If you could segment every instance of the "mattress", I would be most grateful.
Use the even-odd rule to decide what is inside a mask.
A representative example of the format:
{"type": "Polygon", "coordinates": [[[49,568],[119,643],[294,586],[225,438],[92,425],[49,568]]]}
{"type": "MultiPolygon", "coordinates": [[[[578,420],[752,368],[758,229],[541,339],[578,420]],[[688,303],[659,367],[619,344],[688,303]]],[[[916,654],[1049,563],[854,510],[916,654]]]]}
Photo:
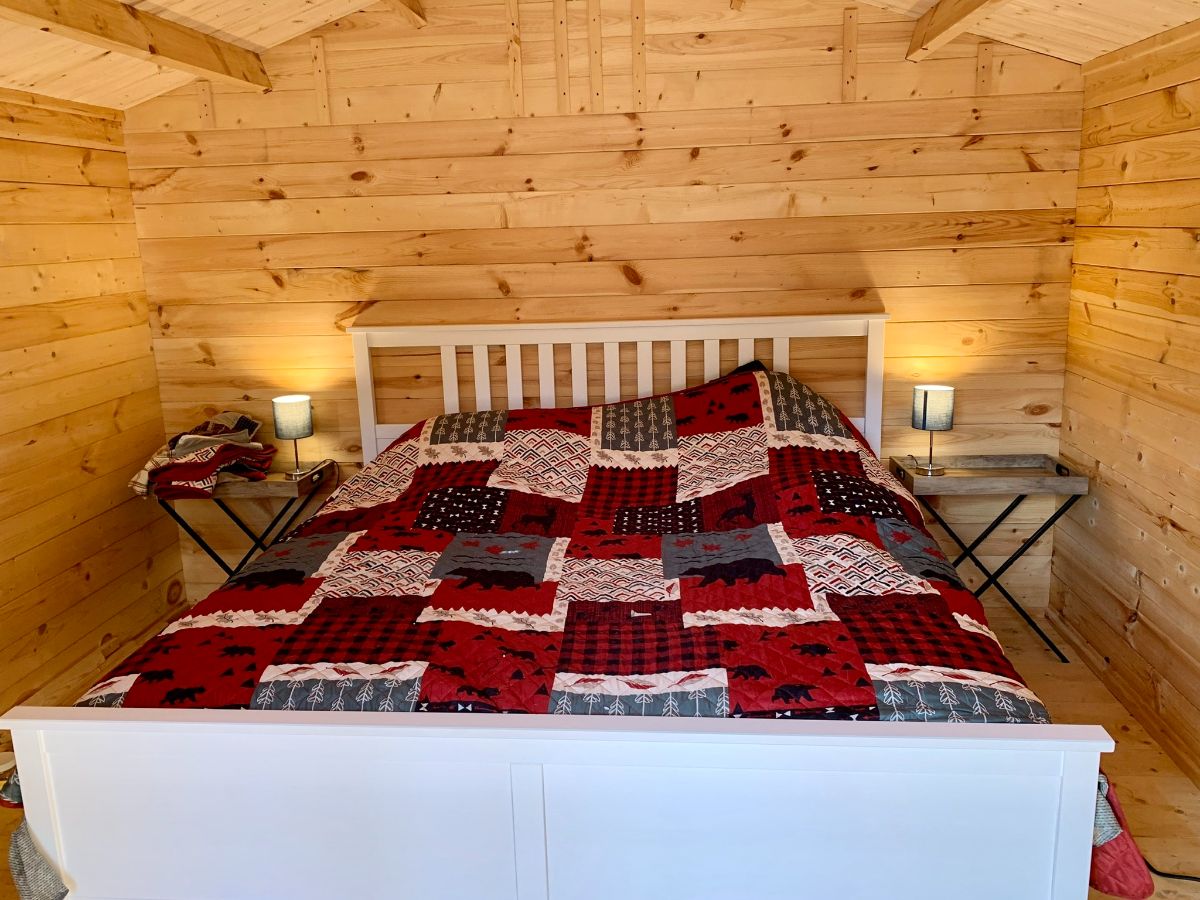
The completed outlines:
{"type": "Polygon", "coordinates": [[[334,493],[313,517],[143,647],[82,698],[79,705],[102,706],[864,719],[964,722],[1047,722],[1046,711],[1007,660],[980,607],[925,529],[917,506],[833,405],[790,376],[753,366],[701,386],[648,399],[591,407],[457,413],[421,422],[334,493]]]}

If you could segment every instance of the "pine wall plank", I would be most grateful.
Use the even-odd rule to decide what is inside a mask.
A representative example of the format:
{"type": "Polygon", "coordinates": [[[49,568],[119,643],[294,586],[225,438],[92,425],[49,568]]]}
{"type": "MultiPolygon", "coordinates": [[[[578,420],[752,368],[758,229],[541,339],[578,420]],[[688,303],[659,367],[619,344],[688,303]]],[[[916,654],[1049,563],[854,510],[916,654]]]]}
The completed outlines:
{"type": "Polygon", "coordinates": [[[1200,24],[1192,23],[1085,65],[1085,148],[1081,163],[1080,223],[1071,291],[1062,450],[1065,458],[1092,475],[1092,494],[1072,511],[1054,539],[1051,613],[1080,643],[1106,683],[1194,779],[1200,781],[1200,456],[1200,302],[1195,227],[1200,221],[1190,203],[1200,176],[1200,87],[1193,49],[1200,44],[1200,24]]]}
{"type": "Polygon", "coordinates": [[[0,136],[0,418],[0,711],[22,702],[70,703],[140,643],[141,636],[181,609],[184,597],[177,531],[154,504],[133,498],[127,481],[164,439],[163,415],[154,363],[119,113],[92,109],[78,113],[53,100],[43,107],[32,95],[4,95],[0,136]]]}
{"type": "MultiPolygon", "coordinates": [[[[948,380],[961,388],[958,428],[939,439],[948,452],[1054,452],[1058,448],[1082,107],[1080,67],[1002,44],[992,44],[993,78],[977,81],[978,38],[963,36],[918,66],[905,61],[913,20],[866,5],[858,9],[853,90],[843,88],[845,2],[758,0],[733,10],[727,0],[599,0],[595,2],[428,0],[428,25],[417,32],[378,6],[319,29],[324,65],[314,72],[309,36],[264,53],[275,89],[266,96],[221,85],[184,88],[130,110],[125,121],[138,232],[167,430],[184,428],[214,411],[231,406],[268,419],[272,394],[302,390],[313,394],[318,432],[301,451],[353,464],[361,460],[350,346],[344,323],[371,306],[401,322],[506,322],[888,310],[894,316],[888,334],[885,453],[919,451],[925,436],[909,429],[906,410],[913,383],[948,380]]],[[[379,359],[381,414],[404,422],[436,413],[441,369],[434,354],[379,359]]],[[[862,341],[827,341],[797,352],[795,364],[813,384],[852,409],[861,407],[862,341]]],[[[1013,574],[1012,585],[1034,606],[1046,603],[1048,541],[1013,574]]],[[[220,582],[216,569],[185,540],[185,570],[194,596],[220,582]]],[[[946,514],[976,531],[991,507],[950,503],[946,514]]],[[[238,535],[217,530],[215,540],[232,554],[241,546],[238,535]]],[[[215,530],[222,524],[198,507],[194,513],[215,530]]]]}

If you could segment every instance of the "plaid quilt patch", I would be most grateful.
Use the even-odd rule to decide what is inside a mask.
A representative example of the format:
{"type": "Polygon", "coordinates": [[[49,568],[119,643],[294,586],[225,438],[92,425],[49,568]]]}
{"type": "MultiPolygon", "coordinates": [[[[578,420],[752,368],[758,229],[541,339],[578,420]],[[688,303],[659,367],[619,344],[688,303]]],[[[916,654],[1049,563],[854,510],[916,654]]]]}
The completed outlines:
{"type": "Polygon", "coordinates": [[[624,468],[592,467],[589,473],[588,482],[581,501],[580,514],[584,516],[611,518],[618,509],[669,505],[676,502],[678,470],[672,467],[640,468],[624,468]]]}
{"type": "Polygon", "coordinates": [[[829,605],[848,630],[865,662],[875,664],[896,663],[990,672],[1016,681],[1020,678],[1007,660],[995,661],[997,645],[993,639],[975,631],[962,628],[950,614],[945,601],[937,597],[921,597],[885,594],[881,596],[829,596],[829,605]]]}
{"type": "Polygon", "coordinates": [[[325,662],[377,662],[427,660],[437,639],[436,625],[415,626],[415,620],[428,602],[422,598],[358,596],[328,598],[302,623],[294,628],[283,642],[275,661],[282,663],[325,662]]]}
{"type": "Polygon", "coordinates": [[[856,439],[832,404],[785,374],[746,370],[675,394],[591,408],[456,413],[421,422],[339,489],[316,515],[118,667],[81,701],[97,705],[663,715],[1043,721],[1045,712],[1017,676],[989,630],[981,609],[922,527],[913,502],[856,439]]]}
{"type": "Polygon", "coordinates": [[[862,476],[864,471],[859,454],[851,451],[827,450],[811,446],[792,446],[772,447],[769,452],[771,472],[775,479],[778,489],[782,491],[802,485],[812,484],[815,476],[820,473],[837,473],[850,476],[862,476]]]}
{"type": "Polygon", "coordinates": [[[561,670],[580,673],[631,675],[707,668],[718,661],[719,654],[716,634],[709,629],[684,627],[679,601],[662,602],[640,601],[619,604],[587,601],[578,601],[570,605],[558,666],[561,670]]]}

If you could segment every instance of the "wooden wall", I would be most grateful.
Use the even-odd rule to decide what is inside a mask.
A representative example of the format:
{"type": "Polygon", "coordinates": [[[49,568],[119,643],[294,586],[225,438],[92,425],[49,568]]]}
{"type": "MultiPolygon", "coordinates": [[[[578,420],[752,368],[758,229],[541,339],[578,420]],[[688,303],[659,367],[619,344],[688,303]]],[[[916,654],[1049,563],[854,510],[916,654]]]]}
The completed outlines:
{"type": "Polygon", "coordinates": [[[134,498],[126,483],[163,439],[163,422],[151,344],[119,113],[0,91],[0,711],[20,702],[70,703],[181,605],[183,591],[176,528],[150,503],[134,498]]]}
{"type": "Polygon", "coordinates": [[[1192,24],[1101,58],[1085,67],[1085,101],[1077,241],[1071,299],[1063,454],[1093,475],[1093,493],[1057,530],[1053,567],[1053,614],[1087,650],[1088,659],[1128,708],[1157,732],[1157,737],[1194,779],[1200,780],[1200,264],[1196,197],[1200,184],[1200,27],[1192,24]]]}
{"type": "MultiPolygon", "coordinates": [[[[590,0],[490,3],[479,0],[431,0],[428,27],[415,32],[382,8],[362,12],[264,55],[276,90],[264,96],[213,85],[195,85],[132,109],[125,124],[167,429],[183,429],[214,409],[231,406],[268,418],[271,394],[293,390],[313,393],[319,436],[305,443],[305,456],[359,460],[350,343],[340,326],[367,303],[391,302],[400,321],[496,321],[887,309],[893,317],[888,333],[887,452],[918,450],[925,438],[908,427],[911,384],[946,380],[960,387],[958,428],[940,439],[946,451],[1051,451],[1058,448],[1081,103],[1079,67],[1001,44],[962,38],[919,65],[903,61],[913,23],[902,15],[825,0],[701,0],[590,0]]],[[[396,419],[429,415],[437,371],[428,357],[386,363],[386,406],[396,419]]],[[[848,398],[861,369],[861,347],[833,341],[816,348],[805,370],[817,387],[848,398]]],[[[1049,542],[1014,571],[1011,582],[1031,603],[1045,603],[1049,542]]],[[[200,594],[220,579],[185,543],[188,583],[200,594]]],[[[972,535],[997,507],[986,499],[950,511],[972,535]]],[[[1025,526],[1003,532],[991,552],[1007,553],[1025,526]]]]}

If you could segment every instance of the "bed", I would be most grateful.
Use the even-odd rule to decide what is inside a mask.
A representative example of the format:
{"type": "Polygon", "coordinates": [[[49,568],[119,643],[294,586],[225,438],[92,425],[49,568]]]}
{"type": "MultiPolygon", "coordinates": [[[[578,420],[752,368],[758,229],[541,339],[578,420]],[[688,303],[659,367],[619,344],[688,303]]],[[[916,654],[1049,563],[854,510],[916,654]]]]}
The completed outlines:
{"type": "Polygon", "coordinates": [[[882,423],[882,315],[474,328],[362,328],[354,331],[365,467],[295,532],[136,653],[71,709],[16,709],[1,720],[14,733],[30,829],[78,897],[700,898],[841,897],[1085,898],[1099,757],[1113,745],[1101,728],[1054,725],[1005,657],[981,610],[924,530],[915,504],[875,457],[882,423]],[[434,346],[442,363],[445,414],[410,426],[378,422],[372,353],[382,348],[434,346]],[[863,416],[854,422],[786,372],[795,339],[864,337],[863,416]],[[528,347],[535,347],[539,408],[492,409],[492,347],[502,347],[508,396],[522,396],[528,347]],[[605,404],[587,407],[588,344],[600,345],[605,404]],[[554,347],[569,347],[571,405],[560,406],[554,347]],[[621,398],[620,345],[632,343],[637,398],[621,398]],[[460,410],[459,348],[469,347],[473,410],[460,410]],[[702,384],[687,385],[688,342],[701,349],[702,384]],[[653,394],[655,359],[664,356],[671,393],[653,394]],[[737,370],[721,375],[721,341],[735,341],[737,370]],[[754,364],[765,338],[770,366],[754,364]]]}

